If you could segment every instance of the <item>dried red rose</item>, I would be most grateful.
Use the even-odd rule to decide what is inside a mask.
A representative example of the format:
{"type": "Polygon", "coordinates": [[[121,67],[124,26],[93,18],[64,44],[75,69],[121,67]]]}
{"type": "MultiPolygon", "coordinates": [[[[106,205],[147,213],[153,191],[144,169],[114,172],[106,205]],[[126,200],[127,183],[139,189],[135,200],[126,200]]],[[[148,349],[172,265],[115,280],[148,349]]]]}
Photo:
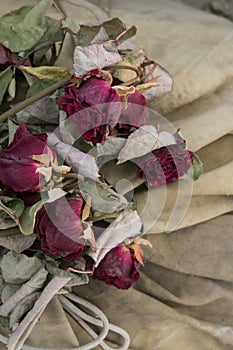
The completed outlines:
{"type": "Polygon", "coordinates": [[[41,163],[33,158],[34,156],[47,154],[51,161],[56,164],[57,162],[56,154],[52,150],[46,143],[47,138],[47,134],[43,133],[38,135],[34,135],[29,132],[26,125],[21,124],[18,128],[15,133],[12,143],[2,152],[0,160],[0,181],[5,185],[17,192],[40,192],[40,175],[37,171],[40,166],[41,168],[41,163]]]}
{"type": "Polygon", "coordinates": [[[41,244],[41,249],[64,260],[69,261],[80,257],[88,246],[87,240],[81,237],[83,234],[82,222],[80,218],[83,204],[83,199],[77,196],[76,197],[72,197],[66,200],[63,198],[50,203],[46,203],[45,205],[37,214],[35,227],[38,234],[38,238],[41,244]]]}
{"type": "Polygon", "coordinates": [[[79,87],[73,86],[64,87],[64,96],[60,97],[57,102],[60,106],[67,114],[74,122],[79,132],[82,136],[84,140],[95,143],[104,143],[106,139],[106,134],[111,133],[111,129],[115,126],[119,118],[121,111],[121,107],[120,98],[116,91],[109,85],[107,81],[92,76],[79,87]]]}
{"type": "Polygon", "coordinates": [[[127,102],[127,106],[126,108],[122,110],[121,116],[119,122],[118,128],[119,130],[124,129],[128,129],[132,127],[138,128],[146,124],[147,120],[147,109],[146,107],[147,101],[146,99],[137,89],[133,94],[128,97],[127,102]]]}
{"type": "Polygon", "coordinates": [[[143,173],[146,177],[147,181],[150,186],[158,187],[165,184],[167,185],[184,175],[187,170],[192,166],[193,160],[193,152],[186,150],[178,144],[173,144],[165,147],[162,147],[147,154],[139,158],[135,159],[135,161],[138,166],[137,177],[142,179],[143,173]]]}
{"type": "Polygon", "coordinates": [[[140,276],[138,270],[141,265],[137,260],[134,253],[134,250],[125,246],[126,245],[122,244],[110,250],[99,264],[94,270],[92,277],[93,279],[97,279],[103,281],[107,284],[112,285],[120,289],[126,289],[130,288],[132,284],[138,280],[140,276]]]}

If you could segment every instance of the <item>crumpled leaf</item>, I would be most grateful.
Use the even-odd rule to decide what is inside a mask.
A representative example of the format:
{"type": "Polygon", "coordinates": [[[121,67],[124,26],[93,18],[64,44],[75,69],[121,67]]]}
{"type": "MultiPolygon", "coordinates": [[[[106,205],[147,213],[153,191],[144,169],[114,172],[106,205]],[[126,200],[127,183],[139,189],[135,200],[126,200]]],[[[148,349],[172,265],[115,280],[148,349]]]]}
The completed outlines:
{"type": "MultiPolygon", "coordinates": [[[[155,69],[152,74],[148,76],[145,80],[143,84],[141,84],[137,85],[137,88],[146,98],[149,101],[155,98],[159,98],[172,91],[173,85],[173,80],[169,73],[162,67],[161,66],[157,64],[155,69]]],[[[145,74],[149,73],[150,69],[152,69],[153,65],[150,65],[145,68],[145,74]]]]}
{"type": "Polygon", "coordinates": [[[139,235],[141,231],[142,227],[142,223],[141,219],[137,213],[137,212],[131,209],[126,209],[111,223],[101,235],[97,238],[96,243],[97,248],[95,252],[88,253],[96,262],[95,266],[97,266],[104,257],[110,250],[118,245],[128,238],[132,238],[139,235]]]}
{"type": "Polygon", "coordinates": [[[66,163],[68,165],[72,168],[73,171],[93,180],[97,180],[99,175],[98,172],[98,167],[95,158],[89,154],[84,153],[77,149],[61,141],[54,133],[50,133],[47,141],[49,146],[54,149],[57,155],[61,157],[66,163]]]}
{"type": "Polygon", "coordinates": [[[124,196],[120,195],[103,183],[97,183],[93,181],[84,181],[80,186],[80,190],[82,195],[85,200],[91,197],[91,203],[92,209],[96,210],[99,212],[107,213],[111,213],[125,209],[128,203],[124,196]]]}
{"type": "Polygon", "coordinates": [[[5,70],[0,73],[0,103],[2,103],[3,98],[6,92],[12,78],[13,74],[13,70],[9,68],[6,68],[5,70]]]}
{"type": "Polygon", "coordinates": [[[119,37],[119,41],[127,40],[128,39],[136,34],[136,27],[132,26],[128,27],[118,18],[113,18],[98,24],[94,25],[80,25],[80,29],[77,36],[76,41],[77,45],[83,46],[83,47],[87,46],[91,43],[95,43],[103,41],[111,40],[115,40],[119,37]]]}
{"type": "Polygon", "coordinates": [[[45,89],[54,84],[54,80],[46,79],[42,79],[35,81],[29,88],[27,92],[26,97],[28,98],[45,89]]]}
{"type": "Polygon", "coordinates": [[[17,226],[17,224],[5,211],[1,210],[0,211],[0,230],[2,230],[7,229],[12,227],[17,226]]]}
{"type": "Polygon", "coordinates": [[[4,283],[3,287],[2,288],[1,295],[1,299],[2,303],[4,303],[16,292],[20,289],[21,285],[19,284],[14,284],[4,283]]]}
{"type": "Polygon", "coordinates": [[[15,284],[21,284],[29,280],[36,272],[42,268],[43,264],[41,260],[36,257],[28,257],[23,254],[19,254],[13,251],[10,251],[1,258],[0,263],[0,267],[2,272],[2,276],[5,282],[15,284]]]}
{"type": "Polygon", "coordinates": [[[8,119],[8,129],[9,135],[8,140],[8,144],[9,146],[12,141],[13,141],[14,135],[19,125],[15,123],[10,119],[8,119]]]}
{"type": "Polygon", "coordinates": [[[65,34],[62,28],[61,20],[57,20],[53,18],[47,17],[45,17],[44,20],[46,28],[45,32],[41,38],[33,48],[31,52],[33,52],[33,65],[36,66],[42,65],[43,60],[44,56],[51,47],[54,44],[58,42],[62,42],[64,39],[65,34]]]}
{"type": "Polygon", "coordinates": [[[108,136],[104,144],[97,144],[96,147],[97,156],[96,154],[97,159],[97,163],[99,167],[111,160],[117,158],[117,156],[125,145],[127,141],[126,139],[119,137],[114,137],[108,136]]]}
{"type": "Polygon", "coordinates": [[[24,209],[24,204],[22,200],[17,198],[13,198],[5,196],[0,196],[0,230],[15,226],[19,223],[19,218],[22,213],[24,209]]]}
{"type": "Polygon", "coordinates": [[[56,104],[55,96],[51,96],[45,97],[34,103],[28,107],[16,114],[16,119],[20,124],[22,123],[26,123],[30,122],[30,124],[58,124],[59,120],[59,107],[57,103],[56,104]]]}
{"type": "Polygon", "coordinates": [[[33,76],[38,79],[45,79],[52,80],[54,83],[64,79],[70,76],[70,74],[67,68],[63,67],[53,66],[45,66],[35,67],[23,66],[19,66],[19,69],[23,72],[25,72],[33,76]]]}
{"type": "Polygon", "coordinates": [[[41,0],[37,5],[33,6],[24,6],[18,9],[7,14],[0,18],[0,41],[3,45],[7,47],[13,52],[20,52],[28,50],[32,48],[38,41],[43,35],[45,31],[45,25],[43,19],[43,17],[46,11],[52,4],[52,0],[41,0]]]}
{"type": "Polygon", "coordinates": [[[14,250],[15,252],[20,253],[27,249],[31,247],[34,242],[36,238],[36,235],[34,234],[27,236],[23,235],[19,230],[17,227],[11,229],[7,229],[0,231],[0,246],[10,250],[14,250]]]}
{"type": "Polygon", "coordinates": [[[83,77],[85,75],[90,71],[94,69],[102,69],[107,66],[113,65],[121,61],[122,59],[121,55],[115,51],[110,51],[106,49],[103,43],[98,44],[92,44],[86,47],[76,46],[74,53],[74,72],[75,76],[79,77],[83,77]]]}
{"type": "MultiPolygon", "coordinates": [[[[56,261],[50,257],[46,257],[46,268],[51,275],[63,278],[66,277],[71,278],[69,282],[65,285],[68,287],[70,287],[87,284],[89,280],[87,274],[84,273],[80,274],[76,274],[71,272],[67,270],[65,270],[59,267],[60,263],[56,261]]],[[[71,262],[74,263],[74,262],[75,261],[71,262]]]]}
{"type": "Polygon", "coordinates": [[[43,286],[46,280],[48,273],[48,271],[43,267],[41,267],[29,280],[22,284],[20,288],[3,304],[0,307],[0,316],[9,316],[18,304],[26,297],[32,293],[41,289],[43,286]]]}
{"type": "Polygon", "coordinates": [[[29,235],[33,233],[34,232],[34,228],[36,216],[37,212],[40,210],[43,205],[43,203],[41,200],[29,207],[25,207],[25,208],[22,214],[19,219],[19,228],[21,232],[25,235],[29,235]]]}
{"type": "MultiPolygon", "coordinates": [[[[119,67],[121,65],[132,67],[138,69],[138,67],[142,64],[145,59],[145,53],[143,49],[142,48],[138,48],[134,50],[125,55],[122,61],[118,63],[119,67]]],[[[135,71],[128,69],[116,69],[113,75],[116,78],[122,81],[122,82],[126,82],[129,81],[137,76],[135,71]]]]}
{"type": "Polygon", "coordinates": [[[22,299],[14,308],[9,317],[9,328],[12,328],[16,322],[18,322],[24,314],[25,314],[33,307],[35,303],[38,299],[41,294],[40,292],[33,292],[22,299]]]}
{"type": "Polygon", "coordinates": [[[203,172],[203,164],[200,159],[196,153],[192,154],[194,155],[193,163],[192,165],[187,172],[187,176],[188,175],[195,180],[196,180],[200,177],[203,172]]]}
{"type": "Polygon", "coordinates": [[[66,192],[60,188],[53,188],[44,194],[43,195],[43,203],[51,203],[60,198],[65,196],[68,193],[66,192]]]}
{"type": "Polygon", "coordinates": [[[177,144],[175,136],[171,133],[166,131],[158,131],[155,126],[151,125],[146,125],[141,127],[135,131],[129,136],[125,145],[121,151],[118,158],[119,159],[118,164],[124,163],[125,161],[142,156],[152,151],[171,144],[177,144]]]}
{"type": "Polygon", "coordinates": [[[16,92],[16,80],[14,74],[13,75],[13,76],[11,80],[7,90],[8,94],[8,96],[7,101],[11,101],[15,98],[16,92]]]}
{"type": "Polygon", "coordinates": [[[63,20],[62,23],[62,28],[69,29],[71,32],[76,33],[78,32],[79,28],[79,27],[71,18],[67,18],[63,20]]]}

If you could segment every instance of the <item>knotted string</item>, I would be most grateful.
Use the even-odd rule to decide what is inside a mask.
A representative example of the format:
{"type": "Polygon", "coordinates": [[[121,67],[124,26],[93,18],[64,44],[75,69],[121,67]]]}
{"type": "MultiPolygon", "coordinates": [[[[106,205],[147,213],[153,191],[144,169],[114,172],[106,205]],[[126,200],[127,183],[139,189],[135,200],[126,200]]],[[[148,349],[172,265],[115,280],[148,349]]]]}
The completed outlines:
{"type": "Polygon", "coordinates": [[[8,338],[0,334],[0,341],[7,345],[8,350],[21,350],[19,349],[28,350],[88,350],[96,348],[98,346],[105,350],[117,349],[109,346],[104,342],[110,330],[111,331],[119,335],[123,340],[123,345],[117,348],[120,350],[127,350],[130,343],[130,337],[124,330],[110,323],[104,313],[94,305],[87,301],[71,293],[68,293],[63,287],[69,282],[70,278],[62,278],[55,275],[43,291],[34,306],[23,319],[14,332],[8,338]],[[26,340],[52,298],[57,294],[62,306],[80,325],[93,339],[92,341],[87,344],[74,348],[69,349],[41,348],[32,347],[24,344],[26,340]],[[97,326],[102,329],[98,335],[87,323],[97,326]],[[78,304],[84,307],[91,312],[94,316],[91,315],[78,308],[76,304],[78,304]]]}

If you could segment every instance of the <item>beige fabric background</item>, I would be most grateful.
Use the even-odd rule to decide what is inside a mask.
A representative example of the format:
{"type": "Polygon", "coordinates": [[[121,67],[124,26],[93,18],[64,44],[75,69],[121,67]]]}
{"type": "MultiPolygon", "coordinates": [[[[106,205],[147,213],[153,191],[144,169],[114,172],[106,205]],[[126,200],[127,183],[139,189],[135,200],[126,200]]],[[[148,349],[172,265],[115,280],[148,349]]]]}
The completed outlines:
{"type": "MultiPolygon", "coordinates": [[[[205,173],[194,185],[192,198],[186,214],[173,233],[165,233],[166,223],[170,217],[177,191],[176,184],[170,186],[167,195],[168,200],[161,216],[150,229],[149,238],[154,247],[155,253],[142,270],[141,279],[133,288],[127,291],[121,291],[92,280],[90,285],[77,288],[75,292],[99,306],[108,316],[110,321],[126,329],[131,335],[131,350],[228,350],[233,349],[233,219],[233,183],[232,179],[233,167],[233,82],[233,24],[227,20],[179,3],[167,0],[127,0],[91,1],[99,6],[102,10],[85,9],[79,0],[61,0],[62,4],[67,11],[78,23],[95,21],[108,16],[113,17],[118,16],[126,22],[138,25],[137,43],[145,48],[149,55],[163,65],[172,75],[175,83],[173,92],[159,101],[154,101],[149,105],[181,129],[190,149],[197,151],[203,162],[205,173]]],[[[88,339],[84,332],[62,311],[58,301],[54,300],[45,313],[27,341],[32,345],[53,347],[64,346],[71,347],[88,339]]],[[[23,4],[25,0],[10,0],[0,4],[1,14],[23,4]]],[[[64,62],[69,66],[70,43],[66,44],[60,64],[64,62]]],[[[147,191],[135,195],[142,210],[147,197],[147,191]]],[[[153,189],[153,198],[159,198],[159,190],[153,189]]]]}

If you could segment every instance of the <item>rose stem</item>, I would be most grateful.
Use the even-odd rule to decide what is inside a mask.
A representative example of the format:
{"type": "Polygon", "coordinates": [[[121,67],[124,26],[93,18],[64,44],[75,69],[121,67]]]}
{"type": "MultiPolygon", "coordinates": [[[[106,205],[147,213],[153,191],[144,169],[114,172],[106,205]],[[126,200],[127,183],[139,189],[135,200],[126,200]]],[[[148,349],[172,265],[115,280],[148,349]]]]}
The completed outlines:
{"type": "Polygon", "coordinates": [[[36,94],[17,104],[15,106],[8,110],[4,113],[0,115],[0,123],[3,122],[9,118],[14,116],[14,115],[32,104],[45,97],[51,94],[58,89],[69,83],[67,79],[69,78],[65,79],[60,81],[56,83],[41,91],[36,94]]]}
{"type": "Polygon", "coordinates": [[[75,183],[75,184],[68,186],[63,187],[63,189],[67,192],[74,190],[75,188],[79,188],[79,183],[75,183]]]}
{"type": "Polygon", "coordinates": [[[93,274],[93,271],[89,270],[86,271],[75,269],[71,267],[70,266],[67,270],[67,271],[71,271],[76,273],[85,274],[93,274]]]}
{"type": "Polygon", "coordinates": [[[157,63],[153,61],[150,62],[152,62],[151,64],[153,65],[151,69],[150,69],[148,73],[142,76],[141,79],[142,82],[146,80],[148,77],[152,75],[152,74],[155,70],[157,66],[157,63]]]}
{"type": "Polygon", "coordinates": [[[65,178],[70,178],[79,179],[81,181],[85,180],[83,179],[85,178],[81,175],[76,173],[65,173],[67,174],[63,174],[62,177],[65,178]]]}
{"type": "Polygon", "coordinates": [[[63,21],[64,20],[68,17],[67,16],[66,14],[61,7],[57,2],[58,1],[54,0],[52,1],[54,6],[60,15],[61,15],[63,21]]]}

